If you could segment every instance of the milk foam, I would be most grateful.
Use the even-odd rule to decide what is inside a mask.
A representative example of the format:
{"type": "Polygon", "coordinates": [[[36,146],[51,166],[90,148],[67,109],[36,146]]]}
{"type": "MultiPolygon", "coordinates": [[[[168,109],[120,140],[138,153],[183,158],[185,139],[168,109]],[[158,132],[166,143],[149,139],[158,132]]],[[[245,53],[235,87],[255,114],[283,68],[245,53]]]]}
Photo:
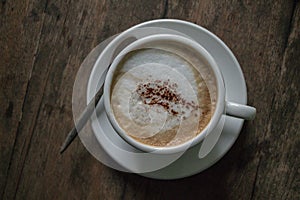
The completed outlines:
{"type": "Polygon", "coordinates": [[[168,145],[175,145],[194,137],[199,131],[199,121],[203,118],[207,118],[207,108],[211,108],[209,93],[204,95],[202,89],[207,87],[200,74],[191,64],[181,57],[172,53],[159,49],[144,49],[135,51],[128,55],[119,65],[115,75],[111,98],[111,103],[113,112],[118,123],[125,132],[135,138],[151,145],[161,146],[160,142],[165,139],[168,145]]]}

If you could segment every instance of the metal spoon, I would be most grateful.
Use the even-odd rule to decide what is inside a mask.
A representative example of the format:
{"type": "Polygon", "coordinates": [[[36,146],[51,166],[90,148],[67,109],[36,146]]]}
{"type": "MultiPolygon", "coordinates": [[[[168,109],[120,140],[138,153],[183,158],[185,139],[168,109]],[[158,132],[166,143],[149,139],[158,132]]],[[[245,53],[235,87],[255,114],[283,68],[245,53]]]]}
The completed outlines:
{"type": "MultiPolygon", "coordinates": [[[[100,88],[95,95],[81,114],[77,123],[69,133],[63,144],[60,149],[60,153],[62,154],[73,141],[88,121],[95,110],[96,107],[103,94],[104,83],[103,83],[100,88]]],[[[113,55],[110,64],[118,54],[129,44],[137,40],[137,38],[133,37],[129,37],[122,41],[121,43],[115,50],[112,55],[113,55]]],[[[110,65],[109,65],[102,75],[101,79],[100,80],[106,76],[107,72],[110,67],[110,65]]]]}

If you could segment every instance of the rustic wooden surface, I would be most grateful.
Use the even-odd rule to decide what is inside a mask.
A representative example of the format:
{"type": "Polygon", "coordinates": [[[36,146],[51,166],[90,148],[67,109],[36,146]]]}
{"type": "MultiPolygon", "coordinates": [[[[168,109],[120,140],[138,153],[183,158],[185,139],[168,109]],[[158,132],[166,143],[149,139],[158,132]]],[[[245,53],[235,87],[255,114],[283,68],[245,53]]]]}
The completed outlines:
{"type": "Polygon", "coordinates": [[[0,108],[0,199],[185,199],[300,199],[300,134],[299,130],[300,112],[300,2],[291,0],[262,0],[258,1],[244,0],[197,0],[112,0],[108,1],[102,0],[25,0],[21,1],[0,0],[0,108]],[[249,104],[254,105],[258,112],[256,119],[246,123],[236,143],[226,156],[214,166],[202,173],[188,178],[174,181],[158,181],[120,172],[107,168],[91,156],[77,139],[63,155],[59,155],[59,148],[73,124],[71,105],[73,83],[80,64],[91,50],[101,41],[138,23],[157,18],[175,18],[187,20],[205,27],[215,33],[232,49],[240,63],[247,83],[249,104]]]}

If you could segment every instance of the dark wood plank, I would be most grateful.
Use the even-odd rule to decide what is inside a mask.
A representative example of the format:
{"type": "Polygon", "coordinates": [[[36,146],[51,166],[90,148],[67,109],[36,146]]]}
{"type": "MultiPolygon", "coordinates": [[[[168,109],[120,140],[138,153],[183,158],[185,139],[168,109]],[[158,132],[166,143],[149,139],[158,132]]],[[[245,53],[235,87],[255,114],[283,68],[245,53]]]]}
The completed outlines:
{"type": "Polygon", "coordinates": [[[298,2],[294,9],[294,13],[291,22],[290,33],[287,41],[282,63],[278,69],[276,69],[277,81],[273,83],[273,97],[271,107],[269,111],[269,121],[267,125],[267,130],[264,135],[264,140],[269,144],[264,146],[260,151],[259,163],[254,191],[254,199],[300,199],[300,173],[299,169],[300,165],[300,156],[299,158],[300,146],[299,126],[300,118],[300,105],[299,101],[300,97],[300,71],[299,69],[300,63],[300,5],[298,2]]]}
{"type": "Polygon", "coordinates": [[[43,20],[43,16],[42,14],[45,6],[45,2],[33,3],[29,1],[14,2],[12,1],[1,1],[0,6],[0,11],[1,15],[0,20],[0,53],[1,57],[0,62],[0,83],[1,87],[0,94],[0,105],[1,109],[0,122],[0,147],[1,145],[0,156],[1,160],[0,167],[0,195],[2,196],[8,176],[8,172],[10,169],[12,160],[12,156],[14,152],[16,143],[16,138],[22,134],[20,131],[20,122],[23,118],[24,108],[24,103],[28,86],[28,82],[31,77],[32,70],[39,42],[43,20]]]}
{"type": "Polygon", "coordinates": [[[1,55],[0,64],[1,79],[0,104],[3,109],[0,116],[0,143],[1,147],[0,158],[0,199],[172,199],[205,199],[299,199],[299,123],[299,52],[299,2],[290,0],[262,1],[194,1],[172,0],[136,1],[132,0],[122,1],[74,1],[52,0],[46,1],[28,0],[23,2],[5,1],[0,2],[0,51],[1,55]],[[63,155],[59,155],[59,148],[67,133],[73,125],[71,103],[73,82],[80,64],[92,48],[107,37],[122,31],[135,24],[155,18],[178,18],[194,22],[207,28],[215,33],[232,49],[239,61],[244,72],[248,87],[249,103],[258,108],[257,118],[251,122],[247,122],[237,142],[226,156],[210,169],[196,176],[175,181],[158,181],[115,171],[101,164],[88,153],[78,139],[63,155]]]}

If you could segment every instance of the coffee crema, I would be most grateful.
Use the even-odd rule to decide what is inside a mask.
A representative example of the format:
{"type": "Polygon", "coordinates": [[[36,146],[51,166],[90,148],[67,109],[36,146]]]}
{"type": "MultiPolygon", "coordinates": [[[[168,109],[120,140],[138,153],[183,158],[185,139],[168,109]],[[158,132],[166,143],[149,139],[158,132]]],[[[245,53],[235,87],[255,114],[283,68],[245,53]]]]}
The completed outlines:
{"type": "Polygon", "coordinates": [[[180,50],[173,47],[160,46],[159,48],[146,48],[132,51],[125,56],[118,65],[114,75],[111,91],[111,105],[114,116],[118,124],[124,131],[128,135],[139,142],[149,145],[159,147],[179,145],[193,138],[200,133],[208,124],[214,111],[216,99],[216,88],[215,79],[208,65],[202,58],[191,55],[188,51],[180,50]]]}

